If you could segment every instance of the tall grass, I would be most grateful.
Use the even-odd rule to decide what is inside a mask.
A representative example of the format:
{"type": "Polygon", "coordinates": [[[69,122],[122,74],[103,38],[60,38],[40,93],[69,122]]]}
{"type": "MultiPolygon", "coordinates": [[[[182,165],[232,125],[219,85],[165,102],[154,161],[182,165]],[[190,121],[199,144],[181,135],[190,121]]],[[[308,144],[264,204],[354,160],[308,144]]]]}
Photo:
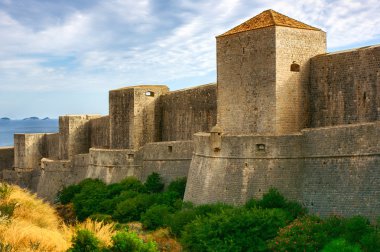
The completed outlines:
{"type": "Polygon", "coordinates": [[[112,243],[111,237],[115,234],[114,224],[107,224],[90,220],[87,220],[74,226],[69,226],[65,225],[56,212],[54,208],[26,190],[22,189],[17,186],[0,183],[0,248],[7,248],[11,251],[20,251],[24,252],[33,251],[67,251],[71,246],[72,239],[77,229],[85,229],[90,231],[104,244],[108,246],[112,243]]]}
{"type": "Polygon", "coordinates": [[[5,245],[13,250],[11,251],[64,251],[68,249],[71,244],[70,240],[71,232],[63,223],[56,214],[55,210],[49,205],[30,193],[16,186],[11,186],[4,183],[0,183],[0,209],[7,209],[7,211],[0,212],[1,219],[0,224],[0,242],[4,248],[5,245]]]}

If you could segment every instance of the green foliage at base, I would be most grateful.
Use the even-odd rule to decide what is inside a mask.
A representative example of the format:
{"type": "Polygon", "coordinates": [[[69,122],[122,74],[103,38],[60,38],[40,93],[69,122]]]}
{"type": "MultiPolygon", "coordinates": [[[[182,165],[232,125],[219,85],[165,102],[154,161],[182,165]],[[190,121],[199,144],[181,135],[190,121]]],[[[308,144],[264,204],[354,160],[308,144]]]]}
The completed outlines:
{"type": "Polygon", "coordinates": [[[164,184],[162,181],[162,179],[158,173],[153,172],[147,179],[144,185],[148,192],[153,193],[157,193],[162,192],[164,188],[164,184]]]}
{"type": "Polygon", "coordinates": [[[136,233],[124,231],[117,232],[112,238],[112,245],[108,246],[103,244],[97,239],[93,233],[85,229],[77,231],[72,241],[72,247],[67,251],[72,252],[127,252],[158,252],[156,244],[152,241],[146,242],[139,238],[136,233]]]}
{"type": "Polygon", "coordinates": [[[160,205],[154,204],[156,205],[151,206],[145,213],[141,215],[141,221],[143,225],[143,227],[150,230],[154,230],[160,227],[165,226],[167,218],[173,210],[174,209],[166,205],[160,205]]]}
{"type": "MultiPolygon", "coordinates": [[[[159,174],[152,173],[144,184],[137,179],[132,177],[127,178],[118,183],[107,185],[99,179],[86,179],[76,185],[72,185],[65,188],[58,194],[57,199],[61,204],[73,203],[75,213],[78,220],[82,221],[89,217],[93,219],[110,222],[111,220],[125,223],[132,221],[141,221],[141,216],[152,206],[156,204],[168,206],[173,211],[182,208],[182,201],[186,180],[185,178],[181,178],[170,183],[167,191],[162,192],[164,185],[159,174]]],[[[165,224],[162,222],[158,223],[157,220],[153,225],[147,224],[147,228],[158,227],[165,224]]],[[[146,224],[148,220],[146,216],[146,224]]]]}
{"type": "Polygon", "coordinates": [[[100,242],[95,236],[93,233],[87,230],[78,230],[73,238],[72,243],[72,247],[67,251],[72,252],[98,252],[102,251],[102,247],[103,247],[100,242]]]}
{"type": "Polygon", "coordinates": [[[220,212],[219,214],[212,214],[206,217],[199,218],[185,226],[181,241],[184,247],[190,251],[267,251],[267,241],[275,237],[279,228],[285,226],[289,220],[287,213],[280,209],[255,209],[235,208],[220,212]]]}
{"type": "Polygon", "coordinates": [[[119,232],[113,237],[112,238],[113,244],[109,251],[116,252],[123,252],[127,251],[134,252],[154,252],[158,251],[155,243],[151,241],[147,242],[145,242],[138,237],[136,233],[121,231],[123,232],[119,232]]]}
{"type": "Polygon", "coordinates": [[[322,251],[323,252],[361,252],[360,246],[356,244],[356,245],[349,244],[345,239],[341,238],[340,238],[332,241],[325,246],[322,251]]]}
{"type": "MultiPolygon", "coordinates": [[[[163,227],[168,227],[172,235],[178,238],[186,251],[349,251],[380,252],[380,228],[370,224],[366,218],[359,216],[348,218],[334,216],[324,219],[311,215],[307,215],[307,210],[297,202],[288,200],[277,190],[272,188],[260,199],[249,200],[244,206],[239,207],[218,203],[195,206],[182,200],[186,183],[186,178],[176,179],[163,191],[163,183],[158,174],[152,174],[144,184],[135,178],[128,178],[118,183],[106,185],[101,180],[87,179],[76,185],[70,186],[62,190],[57,198],[62,202],[72,202],[78,219],[82,220],[88,217],[95,220],[107,222],[118,221],[117,226],[123,226],[126,222],[137,221],[142,222],[144,229],[153,230],[163,227]]],[[[155,246],[144,243],[135,235],[123,231],[118,233],[113,239],[115,246],[106,248],[102,247],[95,238],[86,232],[78,233],[74,243],[81,247],[104,251],[156,251],[155,246]]],[[[0,197],[7,194],[7,189],[0,189],[0,197]]],[[[78,249],[73,245],[72,251],[88,251],[78,249]]],[[[4,206],[2,212],[7,212],[8,206],[4,206]]]]}

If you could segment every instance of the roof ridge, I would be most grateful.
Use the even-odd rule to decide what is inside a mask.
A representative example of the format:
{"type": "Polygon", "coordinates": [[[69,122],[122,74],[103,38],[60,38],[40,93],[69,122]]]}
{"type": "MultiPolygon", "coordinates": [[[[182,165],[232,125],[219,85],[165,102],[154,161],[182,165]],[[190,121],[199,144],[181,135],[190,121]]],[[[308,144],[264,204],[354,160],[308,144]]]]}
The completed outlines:
{"type": "Polygon", "coordinates": [[[247,31],[264,28],[274,26],[280,26],[293,28],[298,29],[312,30],[321,31],[321,29],[311,26],[282,14],[271,9],[268,9],[253,17],[247,20],[241,24],[216,37],[221,37],[247,31]]]}
{"type": "Polygon", "coordinates": [[[275,20],[273,13],[275,11],[271,9],[267,9],[269,10],[265,10],[270,13],[271,18],[274,24],[276,23],[275,20]]]}

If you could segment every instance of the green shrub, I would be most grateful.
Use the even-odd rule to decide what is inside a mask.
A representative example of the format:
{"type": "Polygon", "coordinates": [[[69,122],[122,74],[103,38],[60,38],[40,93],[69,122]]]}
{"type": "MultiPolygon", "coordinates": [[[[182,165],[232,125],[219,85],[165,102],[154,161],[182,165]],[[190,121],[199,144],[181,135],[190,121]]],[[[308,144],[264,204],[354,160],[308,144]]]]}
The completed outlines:
{"type": "Polygon", "coordinates": [[[182,178],[178,178],[172,181],[168,186],[167,191],[171,192],[175,192],[178,194],[179,198],[183,199],[185,191],[187,179],[188,178],[184,177],[182,178]]]}
{"type": "Polygon", "coordinates": [[[306,216],[295,220],[285,227],[279,230],[278,234],[276,238],[269,242],[269,247],[274,251],[319,251],[331,238],[324,232],[323,221],[319,218],[315,216],[306,216]]]}
{"type": "Polygon", "coordinates": [[[355,216],[350,218],[349,218],[344,221],[344,232],[343,236],[348,242],[355,243],[359,242],[362,238],[362,237],[371,233],[375,230],[370,225],[370,224],[369,220],[361,216],[355,216]]]}
{"type": "Polygon", "coordinates": [[[272,208],[278,208],[282,209],[286,207],[286,204],[287,202],[285,198],[278,190],[274,188],[270,188],[268,192],[264,194],[262,198],[259,202],[260,207],[265,208],[271,209],[272,208]]]}
{"type": "Polygon", "coordinates": [[[82,221],[91,215],[97,213],[101,213],[100,208],[102,200],[103,202],[107,197],[107,191],[106,186],[103,181],[97,180],[87,179],[78,184],[82,186],[80,193],[75,194],[74,198],[72,200],[74,206],[74,210],[77,217],[80,221],[82,221]]]}
{"type": "Polygon", "coordinates": [[[89,217],[90,219],[98,222],[111,223],[113,222],[112,217],[112,216],[107,214],[103,214],[97,213],[98,214],[93,214],[90,216],[89,217]]]}
{"type": "MultiPolygon", "coordinates": [[[[166,225],[169,227],[172,234],[177,237],[180,237],[181,233],[186,225],[198,218],[206,216],[213,214],[218,214],[225,210],[234,208],[230,205],[219,203],[201,205],[194,207],[191,203],[183,202],[182,209],[171,214],[167,218],[166,225]]],[[[179,208],[174,208],[177,209],[179,208]]]]}
{"type": "Polygon", "coordinates": [[[71,185],[67,187],[65,187],[59,192],[58,193],[56,201],[61,203],[62,204],[67,204],[71,202],[75,195],[79,193],[81,190],[81,186],[77,185],[71,185]]]}
{"type": "Polygon", "coordinates": [[[156,203],[155,199],[155,195],[151,194],[138,194],[137,196],[123,201],[117,204],[116,208],[112,217],[116,220],[120,222],[125,223],[132,221],[136,221],[140,220],[140,215],[146,211],[149,207],[156,203]]]}
{"type": "Polygon", "coordinates": [[[17,205],[17,202],[10,201],[12,202],[4,203],[0,204],[0,217],[3,217],[8,218],[12,217],[15,209],[17,205]]]}
{"type": "Polygon", "coordinates": [[[9,184],[5,183],[0,183],[0,200],[7,199],[10,195],[12,191],[12,187],[9,184]]]}
{"type": "Polygon", "coordinates": [[[119,232],[114,236],[112,237],[113,245],[109,250],[113,252],[124,252],[128,251],[129,252],[156,252],[158,251],[155,243],[150,241],[146,243],[141,239],[135,233],[122,231],[123,232],[119,232]]]}
{"type": "Polygon", "coordinates": [[[168,217],[172,210],[172,208],[166,205],[152,205],[146,212],[141,215],[141,221],[145,229],[154,230],[160,227],[163,227],[168,218],[168,217]]]}
{"type": "Polygon", "coordinates": [[[275,237],[279,228],[285,226],[288,220],[288,216],[286,212],[280,209],[257,209],[236,208],[223,211],[218,214],[212,214],[202,218],[198,218],[185,226],[181,240],[184,248],[190,251],[267,251],[267,241],[275,237]]]}
{"type": "Polygon", "coordinates": [[[261,208],[260,204],[260,200],[254,199],[256,198],[252,198],[246,202],[244,206],[244,207],[248,209],[261,208]]]}
{"type": "Polygon", "coordinates": [[[123,191],[118,195],[112,198],[104,199],[103,201],[99,202],[99,212],[102,213],[106,214],[111,215],[113,214],[118,204],[123,201],[129,199],[136,197],[140,193],[135,191],[130,190],[128,191],[123,191]]]}
{"type": "Polygon", "coordinates": [[[379,231],[374,231],[365,235],[360,239],[360,243],[363,250],[363,251],[370,252],[380,252],[380,235],[379,231]]]}
{"type": "Polygon", "coordinates": [[[339,216],[330,216],[323,221],[322,226],[323,232],[325,232],[327,236],[332,238],[332,239],[340,237],[344,232],[344,224],[345,220],[343,217],[339,216]]]}
{"type": "Polygon", "coordinates": [[[93,233],[87,230],[83,229],[82,230],[78,230],[72,240],[72,247],[67,251],[72,252],[98,252],[103,251],[102,249],[101,242],[97,239],[93,233]]]}
{"type": "Polygon", "coordinates": [[[303,216],[307,213],[307,209],[301,206],[302,205],[297,202],[293,201],[288,201],[278,190],[274,188],[270,188],[268,192],[263,195],[262,199],[258,200],[256,199],[252,199],[248,201],[245,205],[246,208],[250,209],[257,208],[270,209],[277,208],[282,209],[288,212],[292,219],[303,216]]]}
{"type": "Polygon", "coordinates": [[[214,203],[212,204],[206,204],[195,207],[196,212],[198,216],[205,216],[213,214],[218,214],[226,210],[233,209],[234,207],[230,205],[223,203],[214,203]]]}
{"type": "Polygon", "coordinates": [[[145,183],[144,184],[147,191],[153,193],[157,193],[162,192],[164,188],[164,184],[161,177],[158,173],[153,172],[151,175],[149,175],[145,183]]]}
{"type": "Polygon", "coordinates": [[[183,204],[181,204],[182,200],[178,194],[177,192],[169,191],[161,193],[157,194],[154,194],[154,196],[157,202],[158,202],[161,204],[174,207],[179,207],[183,204]]]}
{"type": "Polygon", "coordinates": [[[170,232],[176,237],[180,237],[181,233],[184,229],[185,226],[196,219],[197,215],[197,213],[196,209],[184,209],[180,211],[178,211],[168,216],[166,222],[167,226],[170,228],[170,232]]]}
{"type": "Polygon", "coordinates": [[[359,246],[360,245],[354,244],[356,245],[349,244],[345,239],[341,238],[333,240],[329,243],[323,248],[322,252],[360,252],[362,251],[359,246]]]}
{"type": "Polygon", "coordinates": [[[147,192],[145,187],[143,183],[141,181],[134,177],[128,177],[117,183],[122,186],[124,191],[133,191],[141,193],[143,193],[147,192]]]}

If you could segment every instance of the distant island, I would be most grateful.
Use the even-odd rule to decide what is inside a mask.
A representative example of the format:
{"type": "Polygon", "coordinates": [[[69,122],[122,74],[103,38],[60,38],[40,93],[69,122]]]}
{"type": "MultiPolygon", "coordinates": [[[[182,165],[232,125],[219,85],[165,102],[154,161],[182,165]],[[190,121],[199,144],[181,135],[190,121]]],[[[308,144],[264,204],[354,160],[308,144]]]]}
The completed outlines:
{"type": "Polygon", "coordinates": [[[22,119],[24,120],[39,120],[39,118],[37,117],[31,117],[27,118],[22,119]]]}
{"type": "Polygon", "coordinates": [[[8,120],[6,121],[11,120],[11,119],[7,117],[3,117],[1,118],[0,119],[1,120],[8,120]]]}
{"type": "Polygon", "coordinates": [[[46,117],[41,120],[50,120],[50,118],[48,117],[46,117]]]}

